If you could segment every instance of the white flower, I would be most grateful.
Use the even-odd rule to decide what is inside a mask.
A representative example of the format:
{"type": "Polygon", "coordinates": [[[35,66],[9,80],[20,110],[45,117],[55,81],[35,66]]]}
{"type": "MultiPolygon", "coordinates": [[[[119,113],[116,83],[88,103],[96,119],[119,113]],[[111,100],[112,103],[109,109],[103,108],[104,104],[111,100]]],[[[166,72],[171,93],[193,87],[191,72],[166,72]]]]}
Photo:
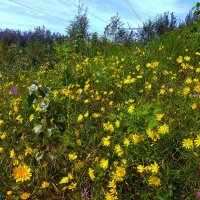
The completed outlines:
{"type": "Polygon", "coordinates": [[[37,134],[39,134],[41,131],[42,133],[43,127],[42,125],[36,125],[33,129],[33,131],[37,134]]]}
{"type": "Polygon", "coordinates": [[[49,99],[48,98],[44,98],[44,99],[40,104],[40,111],[44,111],[48,108],[49,104],[49,99]]]}
{"type": "Polygon", "coordinates": [[[32,84],[29,88],[29,94],[31,95],[33,92],[38,90],[38,86],[34,84],[32,84]]]}

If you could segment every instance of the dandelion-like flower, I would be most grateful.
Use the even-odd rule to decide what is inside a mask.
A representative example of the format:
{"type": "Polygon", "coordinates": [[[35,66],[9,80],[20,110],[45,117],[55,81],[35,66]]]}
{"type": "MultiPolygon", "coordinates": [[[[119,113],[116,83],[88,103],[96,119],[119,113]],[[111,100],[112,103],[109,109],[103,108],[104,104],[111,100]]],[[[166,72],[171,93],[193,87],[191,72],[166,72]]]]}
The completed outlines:
{"type": "Polygon", "coordinates": [[[137,172],[142,173],[144,172],[145,168],[143,165],[138,165],[137,168],[137,172]]]}
{"type": "Polygon", "coordinates": [[[44,189],[48,188],[50,184],[51,183],[49,183],[45,181],[42,183],[42,184],[41,188],[44,189]]]}
{"type": "Polygon", "coordinates": [[[158,133],[163,134],[165,134],[169,132],[169,126],[166,124],[161,125],[158,129],[158,133]]]}
{"type": "Polygon", "coordinates": [[[30,196],[30,194],[26,192],[24,194],[23,192],[21,196],[20,196],[22,200],[27,200],[30,196]]]}
{"type": "Polygon", "coordinates": [[[91,167],[90,169],[89,167],[88,174],[92,181],[93,180],[95,179],[94,171],[91,167]]]}
{"type": "Polygon", "coordinates": [[[155,186],[159,186],[161,183],[160,178],[159,178],[156,176],[150,176],[149,181],[148,179],[149,185],[155,186]]]}
{"type": "Polygon", "coordinates": [[[14,179],[16,179],[16,182],[21,182],[19,181],[23,182],[29,180],[30,180],[30,179],[32,175],[31,170],[28,166],[24,164],[25,165],[21,165],[19,166],[14,168],[13,172],[12,176],[13,174],[14,179]]]}
{"type": "Polygon", "coordinates": [[[200,145],[200,135],[198,135],[196,139],[194,141],[196,147],[199,147],[200,145]]]}
{"type": "Polygon", "coordinates": [[[74,153],[69,153],[68,156],[69,160],[71,161],[76,159],[77,157],[78,156],[74,153]]]}
{"type": "Polygon", "coordinates": [[[151,164],[151,172],[154,173],[158,173],[159,169],[159,167],[157,163],[155,161],[154,164],[151,164]]]}
{"type": "Polygon", "coordinates": [[[101,158],[100,165],[105,171],[107,169],[108,165],[108,160],[103,158],[102,160],[101,158]]]}
{"type": "Polygon", "coordinates": [[[187,149],[193,148],[193,141],[189,138],[185,139],[182,141],[183,148],[184,147],[187,149]]]}
{"type": "Polygon", "coordinates": [[[103,146],[110,146],[110,138],[112,137],[108,136],[103,138],[102,137],[102,142],[103,146]]]}

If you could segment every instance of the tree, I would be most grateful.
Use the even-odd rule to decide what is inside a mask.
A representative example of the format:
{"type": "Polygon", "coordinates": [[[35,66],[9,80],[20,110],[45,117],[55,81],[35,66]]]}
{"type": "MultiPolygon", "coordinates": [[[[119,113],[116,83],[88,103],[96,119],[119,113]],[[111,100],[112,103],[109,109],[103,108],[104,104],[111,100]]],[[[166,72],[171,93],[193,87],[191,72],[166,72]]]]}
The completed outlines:
{"type": "Polygon", "coordinates": [[[122,42],[123,42],[127,40],[129,35],[131,35],[123,28],[124,24],[122,23],[120,18],[117,13],[115,16],[111,17],[110,23],[106,26],[104,33],[105,37],[109,39],[110,40],[115,43],[122,42]]]}
{"type": "Polygon", "coordinates": [[[89,37],[88,28],[89,30],[89,22],[87,16],[87,9],[84,9],[84,4],[79,1],[78,13],[77,14],[74,19],[67,28],[67,35],[71,45],[72,49],[76,53],[83,53],[84,50],[86,46],[86,43],[89,37]]]}
{"type": "Polygon", "coordinates": [[[198,18],[197,14],[191,10],[190,10],[185,19],[185,25],[189,27],[189,26],[193,25],[194,21],[198,18]]]}
{"type": "Polygon", "coordinates": [[[145,43],[146,42],[154,38],[155,36],[154,28],[154,24],[152,20],[150,18],[148,21],[143,23],[143,27],[139,29],[138,35],[138,39],[143,42],[145,43]]]}
{"type": "Polygon", "coordinates": [[[172,13],[166,12],[163,14],[158,16],[153,20],[149,19],[147,22],[143,23],[143,27],[140,29],[139,34],[139,39],[144,42],[146,42],[150,40],[151,39],[159,38],[165,33],[169,31],[175,30],[177,27],[177,19],[173,12],[172,13]]]}

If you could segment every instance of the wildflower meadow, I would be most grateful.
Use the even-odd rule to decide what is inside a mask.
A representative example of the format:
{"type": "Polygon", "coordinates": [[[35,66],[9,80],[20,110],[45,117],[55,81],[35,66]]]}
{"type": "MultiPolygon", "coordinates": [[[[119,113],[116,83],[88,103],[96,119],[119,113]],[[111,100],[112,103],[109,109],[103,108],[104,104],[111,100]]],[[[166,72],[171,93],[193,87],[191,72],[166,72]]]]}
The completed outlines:
{"type": "MultiPolygon", "coordinates": [[[[64,58],[58,49],[56,53],[62,57],[55,63],[48,62],[44,63],[37,68],[22,68],[19,63],[10,67],[1,67],[0,76],[0,194],[5,194],[7,199],[41,199],[94,200],[169,200],[194,200],[200,198],[200,76],[200,38],[199,31],[193,32],[187,27],[167,33],[158,40],[152,40],[144,45],[137,43],[128,47],[122,44],[113,44],[108,41],[103,45],[103,51],[99,51],[95,56],[81,56],[70,51],[70,47],[66,47],[64,58]]],[[[26,64],[26,59],[22,60],[26,64]]]]}

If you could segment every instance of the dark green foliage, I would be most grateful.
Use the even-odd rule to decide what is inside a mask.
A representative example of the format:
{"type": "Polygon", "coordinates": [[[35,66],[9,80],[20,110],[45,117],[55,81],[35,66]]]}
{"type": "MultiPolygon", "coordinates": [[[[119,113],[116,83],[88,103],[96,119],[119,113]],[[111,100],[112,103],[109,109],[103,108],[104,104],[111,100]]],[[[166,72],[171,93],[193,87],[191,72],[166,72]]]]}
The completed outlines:
{"type": "Polygon", "coordinates": [[[110,39],[112,42],[117,43],[121,42],[125,42],[129,39],[129,35],[131,35],[124,29],[124,25],[117,13],[115,16],[111,17],[110,23],[106,26],[104,33],[106,38],[110,39]]]}
{"type": "Polygon", "coordinates": [[[59,40],[64,37],[59,34],[52,33],[44,27],[37,27],[34,31],[22,32],[18,30],[18,31],[6,29],[4,30],[0,30],[0,66],[8,68],[12,68],[17,66],[21,68],[29,68],[33,67],[36,68],[50,61],[54,60],[54,56],[53,45],[54,41],[59,40]]]}
{"type": "Polygon", "coordinates": [[[74,19],[67,28],[67,34],[69,41],[70,45],[75,53],[79,53],[83,54],[83,53],[85,50],[88,38],[89,38],[89,34],[88,30],[89,26],[89,22],[87,16],[87,10],[84,10],[83,6],[85,5],[79,3],[78,12],[74,19]]]}
{"type": "Polygon", "coordinates": [[[147,22],[143,23],[143,27],[139,30],[138,39],[143,42],[146,42],[152,39],[154,39],[158,38],[163,35],[164,35],[164,33],[177,29],[177,20],[175,15],[174,14],[174,13],[165,12],[164,14],[160,15],[156,18],[153,20],[149,19],[147,22]]]}

